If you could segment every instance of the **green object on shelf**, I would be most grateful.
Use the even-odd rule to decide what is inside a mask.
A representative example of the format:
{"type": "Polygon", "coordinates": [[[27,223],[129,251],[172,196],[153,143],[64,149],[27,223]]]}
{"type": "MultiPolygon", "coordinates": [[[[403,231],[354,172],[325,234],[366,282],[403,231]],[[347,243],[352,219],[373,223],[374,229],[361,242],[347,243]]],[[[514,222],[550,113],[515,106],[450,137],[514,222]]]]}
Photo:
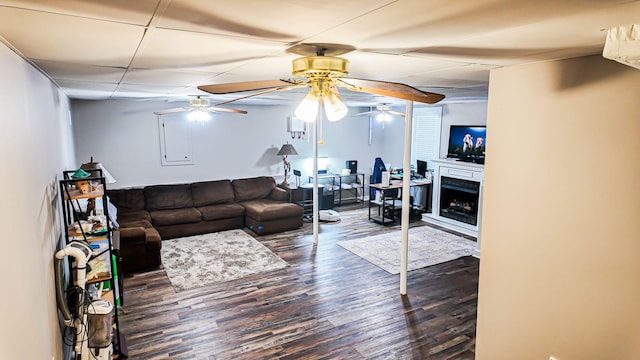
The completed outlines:
{"type": "Polygon", "coordinates": [[[102,289],[103,291],[107,291],[111,290],[111,281],[109,280],[105,280],[104,282],[103,280],[102,289]]]}
{"type": "Polygon", "coordinates": [[[72,179],[79,179],[89,177],[91,174],[82,169],[78,169],[78,170],[74,172],[71,176],[72,179]]]}
{"type": "Polygon", "coordinates": [[[112,267],[113,281],[115,285],[114,297],[114,301],[116,306],[121,306],[121,299],[119,291],[118,282],[118,277],[117,260],[116,255],[112,254],[111,259],[112,263],[112,267]]]}

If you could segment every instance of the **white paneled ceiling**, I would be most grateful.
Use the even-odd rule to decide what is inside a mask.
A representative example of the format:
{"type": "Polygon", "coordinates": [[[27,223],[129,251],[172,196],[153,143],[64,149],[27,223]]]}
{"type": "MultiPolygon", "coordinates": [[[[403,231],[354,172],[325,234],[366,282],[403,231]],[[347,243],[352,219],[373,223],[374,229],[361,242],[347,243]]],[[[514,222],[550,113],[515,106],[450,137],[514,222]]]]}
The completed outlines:
{"type": "MultiPolygon", "coordinates": [[[[185,98],[191,95],[202,95],[213,99],[211,103],[232,99],[231,95],[214,97],[197,89],[198,85],[269,79],[291,78],[291,60],[298,56],[287,52],[291,46],[304,43],[344,44],[353,47],[354,51],[341,55],[351,61],[351,77],[400,82],[425,90],[445,94],[447,102],[486,98],[490,70],[503,66],[602,53],[607,28],[637,23],[640,12],[640,1],[618,0],[538,0],[325,0],[321,2],[292,0],[245,0],[223,1],[181,0],[59,0],[54,1],[0,0],[0,35],[3,42],[50,77],[72,98],[89,99],[133,98],[185,98]]],[[[350,105],[370,105],[380,102],[395,102],[391,99],[345,91],[342,96],[350,105]]],[[[299,100],[300,92],[292,91],[252,100],[260,103],[299,100]]]]}

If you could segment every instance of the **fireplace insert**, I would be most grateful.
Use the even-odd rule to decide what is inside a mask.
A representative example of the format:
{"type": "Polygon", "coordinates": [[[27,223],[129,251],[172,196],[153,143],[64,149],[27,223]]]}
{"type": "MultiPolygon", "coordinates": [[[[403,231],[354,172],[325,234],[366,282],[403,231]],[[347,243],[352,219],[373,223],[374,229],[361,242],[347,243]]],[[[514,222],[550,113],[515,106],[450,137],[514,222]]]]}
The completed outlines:
{"type": "Polygon", "coordinates": [[[478,207],[480,188],[480,182],[442,176],[440,183],[440,216],[448,218],[465,223],[473,225],[477,225],[478,217],[478,207]]]}

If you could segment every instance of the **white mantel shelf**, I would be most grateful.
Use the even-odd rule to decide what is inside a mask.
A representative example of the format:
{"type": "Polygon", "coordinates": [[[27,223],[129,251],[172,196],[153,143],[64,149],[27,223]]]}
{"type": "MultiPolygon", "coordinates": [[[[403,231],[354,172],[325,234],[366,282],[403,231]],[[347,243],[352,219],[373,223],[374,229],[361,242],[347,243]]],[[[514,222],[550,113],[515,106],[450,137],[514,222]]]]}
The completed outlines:
{"type": "MultiPolygon", "coordinates": [[[[483,195],[484,165],[459,161],[452,159],[437,159],[431,161],[435,170],[434,174],[433,183],[432,213],[423,214],[422,219],[423,221],[471,236],[476,237],[480,245],[479,232],[479,227],[481,223],[481,219],[483,195]],[[442,176],[473,181],[480,184],[478,204],[478,214],[477,225],[473,225],[469,224],[445,217],[440,215],[440,185],[442,176]]],[[[479,251],[476,249],[476,257],[479,257],[479,251]]]]}
{"type": "Polygon", "coordinates": [[[459,161],[455,159],[435,159],[430,161],[433,164],[437,164],[449,167],[471,169],[475,171],[480,171],[484,172],[484,165],[469,162],[459,161]]]}

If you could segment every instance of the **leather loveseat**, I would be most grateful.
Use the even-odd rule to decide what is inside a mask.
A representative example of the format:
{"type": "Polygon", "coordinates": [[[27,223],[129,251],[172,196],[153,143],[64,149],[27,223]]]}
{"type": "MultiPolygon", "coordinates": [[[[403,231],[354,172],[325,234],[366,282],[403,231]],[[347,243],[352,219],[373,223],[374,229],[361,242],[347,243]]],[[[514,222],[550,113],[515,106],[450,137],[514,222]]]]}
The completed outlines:
{"type": "Polygon", "coordinates": [[[290,202],[288,190],[277,187],[274,178],[265,176],[253,178],[199,182],[187,184],[153,185],[140,188],[108,190],[109,198],[117,209],[117,218],[120,228],[120,252],[122,259],[122,269],[125,273],[158,267],[161,263],[160,253],[161,240],[246,227],[260,235],[300,228],[303,223],[303,208],[290,202]]]}

